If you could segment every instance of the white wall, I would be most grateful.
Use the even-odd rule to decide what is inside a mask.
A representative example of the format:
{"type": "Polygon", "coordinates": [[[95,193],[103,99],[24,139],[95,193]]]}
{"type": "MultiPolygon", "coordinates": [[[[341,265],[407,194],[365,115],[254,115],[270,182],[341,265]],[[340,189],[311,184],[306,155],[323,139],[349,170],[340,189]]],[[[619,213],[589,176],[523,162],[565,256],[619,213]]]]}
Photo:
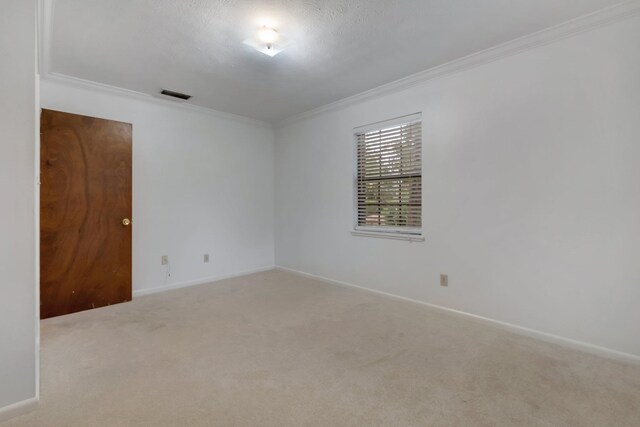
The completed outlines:
{"type": "Polygon", "coordinates": [[[36,398],[36,360],[35,232],[35,166],[36,68],[36,1],[9,0],[3,1],[0,16],[0,94],[0,215],[0,422],[7,414],[6,406],[36,398]]]}
{"type": "Polygon", "coordinates": [[[289,268],[479,315],[640,356],[640,88],[640,20],[638,16],[404,90],[286,125],[276,132],[276,264],[289,268]],[[420,111],[424,114],[424,244],[352,236],[352,131],[353,127],[420,111]],[[439,287],[439,273],[449,273],[449,288],[439,287]]]}
{"type": "Polygon", "coordinates": [[[133,123],[133,287],[135,294],[163,287],[201,281],[273,266],[274,260],[273,212],[274,188],[273,168],[274,134],[271,128],[186,109],[169,104],[45,79],[41,84],[41,104],[43,108],[133,123]],[[166,268],[161,265],[161,255],[169,255],[171,277],[166,276],[166,268]],[[204,253],[210,254],[210,264],[203,263],[204,253]]]}

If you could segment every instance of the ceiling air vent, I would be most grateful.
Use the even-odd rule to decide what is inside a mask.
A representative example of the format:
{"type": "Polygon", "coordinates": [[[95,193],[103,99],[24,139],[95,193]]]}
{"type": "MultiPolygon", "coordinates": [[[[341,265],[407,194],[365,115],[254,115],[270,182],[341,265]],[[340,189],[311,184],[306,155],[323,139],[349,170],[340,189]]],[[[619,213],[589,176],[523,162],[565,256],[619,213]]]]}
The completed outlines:
{"type": "Polygon", "coordinates": [[[191,98],[193,96],[185,94],[165,89],[160,90],[160,94],[176,98],[183,100],[187,100],[191,98]]]}

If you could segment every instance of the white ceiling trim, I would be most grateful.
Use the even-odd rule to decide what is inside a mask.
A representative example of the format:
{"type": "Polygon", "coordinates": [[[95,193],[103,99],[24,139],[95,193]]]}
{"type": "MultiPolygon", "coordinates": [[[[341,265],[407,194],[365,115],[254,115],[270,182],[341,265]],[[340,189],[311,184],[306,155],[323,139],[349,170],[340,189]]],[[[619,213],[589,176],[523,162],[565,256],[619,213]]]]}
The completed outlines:
{"type": "Polygon", "coordinates": [[[606,25],[640,14],[640,0],[630,0],[619,4],[522,37],[501,44],[429,69],[332,103],[289,117],[277,123],[274,127],[278,128],[325,113],[346,108],[352,105],[361,103],[376,97],[404,90],[424,82],[456,73],[545,45],[606,25]]]}
{"type": "MultiPolygon", "coordinates": [[[[510,56],[615,22],[640,14],[640,0],[629,0],[619,4],[513,40],[449,62],[352,96],[287,118],[274,125],[280,127],[332,111],[341,109],[387,94],[404,90],[424,82],[459,72],[510,56]]],[[[180,108],[196,111],[218,117],[269,128],[274,127],[271,123],[192,104],[162,99],[156,96],[74,77],[51,72],[51,40],[55,0],[38,0],[38,37],[39,43],[38,56],[40,76],[44,79],[87,88],[91,88],[180,108]]]]}
{"type": "Polygon", "coordinates": [[[49,72],[44,80],[92,90],[98,90],[116,95],[129,97],[140,100],[159,104],[171,107],[189,110],[210,115],[219,118],[236,121],[246,124],[273,129],[273,125],[270,123],[247,117],[224,112],[180,101],[160,98],[161,95],[152,95],[83,79],[53,72],[49,72]]]}
{"type": "Polygon", "coordinates": [[[50,67],[51,61],[51,39],[53,24],[53,14],[55,6],[55,0],[38,0],[38,67],[41,78],[45,80],[82,88],[97,90],[121,96],[126,96],[136,99],[211,115],[215,117],[240,122],[246,124],[273,129],[273,125],[267,122],[239,115],[224,112],[184,102],[160,98],[159,95],[153,95],[70,76],[52,72],[50,67]]]}

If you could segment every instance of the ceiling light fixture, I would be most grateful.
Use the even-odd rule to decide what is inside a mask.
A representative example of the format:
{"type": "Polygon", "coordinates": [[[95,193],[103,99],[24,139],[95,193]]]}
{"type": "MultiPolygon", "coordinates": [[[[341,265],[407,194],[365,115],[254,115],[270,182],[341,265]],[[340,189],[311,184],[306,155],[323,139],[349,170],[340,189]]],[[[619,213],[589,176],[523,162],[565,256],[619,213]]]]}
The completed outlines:
{"type": "Polygon", "coordinates": [[[259,40],[268,45],[271,45],[277,41],[279,37],[278,33],[275,29],[264,26],[258,31],[257,36],[259,40]]]}
{"type": "Polygon", "coordinates": [[[280,33],[272,27],[262,26],[252,38],[244,41],[244,44],[252,47],[262,53],[272,57],[283,51],[287,47],[288,43],[280,33]]]}

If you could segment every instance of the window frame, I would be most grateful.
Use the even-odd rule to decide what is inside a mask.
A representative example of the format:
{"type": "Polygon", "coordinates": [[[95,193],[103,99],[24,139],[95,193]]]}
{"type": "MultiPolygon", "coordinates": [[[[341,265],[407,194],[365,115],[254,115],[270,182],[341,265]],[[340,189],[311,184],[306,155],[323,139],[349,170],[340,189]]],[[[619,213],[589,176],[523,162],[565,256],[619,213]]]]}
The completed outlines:
{"type": "MultiPolygon", "coordinates": [[[[421,130],[420,150],[421,158],[424,151],[423,138],[423,130],[422,112],[416,113],[353,128],[352,133],[352,150],[353,155],[352,168],[352,196],[353,208],[352,224],[353,228],[351,234],[355,236],[370,237],[376,237],[389,239],[415,241],[424,241],[423,229],[424,227],[424,197],[421,197],[420,212],[421,228],[396,226],[392,227],[370,226],[359,225],[358,208],[358,134],[376,131],[391,127],[414,122],[419,121],[421,130]]],[[[424,163],[421,161],[420,177],[421,189],[424,195],[423,181],[424,171],[424,163]]]]}

